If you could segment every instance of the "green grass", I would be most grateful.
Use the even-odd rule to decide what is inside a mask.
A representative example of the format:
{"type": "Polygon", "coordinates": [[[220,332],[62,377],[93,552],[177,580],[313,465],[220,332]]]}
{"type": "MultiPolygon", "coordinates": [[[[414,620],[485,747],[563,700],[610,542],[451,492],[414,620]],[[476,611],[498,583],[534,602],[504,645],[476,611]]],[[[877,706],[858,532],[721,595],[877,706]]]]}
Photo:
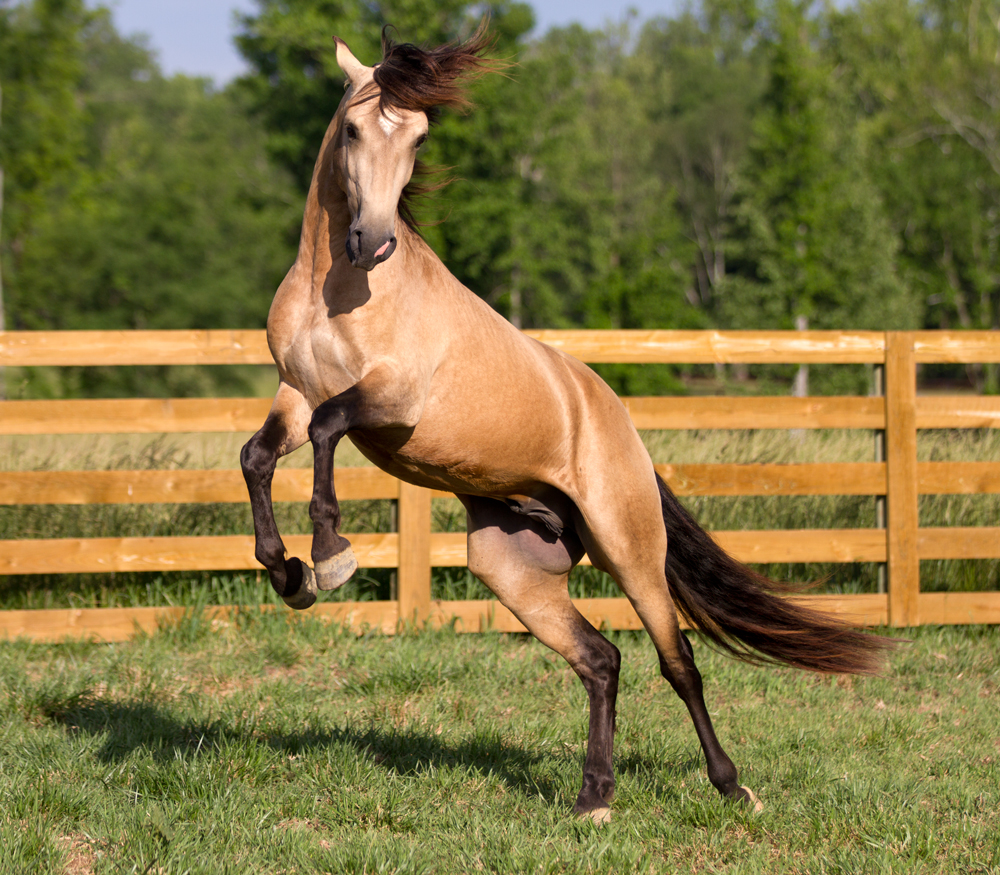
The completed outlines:
{"type": "Polygon", "coordinates": [[[726,660],[693,638],[711,712],[723,743],[766,807],[760,816],[722,802],[706,779],[704,763],[685,709],[657,674],[651,645],[641,633],[613,636],[624,655],[616,748],[617,791],[611,824],[600,828],[569,815],[579,785],[587,718],[583,688],[560,659],[526,637],[491,634],[460,636],[447,631],[356,637],[307,617],[248,609],[221,628],[191,617],[152,636],[117,645],[0,643],[0,871],[13,873],[762,872],[995,872],[1000,870],[1000,732],[996,719],[1000,689],[1000,630],[980,627],[914,630],[879,678],[823,678],[784,669],[748,667],[726,660]]]}

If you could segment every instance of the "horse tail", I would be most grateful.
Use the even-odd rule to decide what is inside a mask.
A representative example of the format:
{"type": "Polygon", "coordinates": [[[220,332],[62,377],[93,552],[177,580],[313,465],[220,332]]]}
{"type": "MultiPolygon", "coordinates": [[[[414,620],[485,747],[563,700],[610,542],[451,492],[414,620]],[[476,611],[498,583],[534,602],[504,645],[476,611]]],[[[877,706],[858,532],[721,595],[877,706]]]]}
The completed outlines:
{"type": "Polygon", "coordinates": [[[692,517],[657,475],[668,542],[666,574],[674,602],[685,618],[723,651],[750,664],[781,663],[815,672],[869,674],[878,671],[882,653],[897,642],[857,631],[831,617],[781,597],[798,589],[773,581],[727,555],[692,517]]]}

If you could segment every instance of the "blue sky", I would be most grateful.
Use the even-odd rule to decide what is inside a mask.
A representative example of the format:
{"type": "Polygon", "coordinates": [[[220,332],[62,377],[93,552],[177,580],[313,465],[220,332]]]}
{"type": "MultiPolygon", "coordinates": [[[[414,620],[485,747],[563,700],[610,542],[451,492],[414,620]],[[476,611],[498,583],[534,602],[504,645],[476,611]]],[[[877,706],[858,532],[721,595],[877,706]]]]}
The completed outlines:
{"type": "MultiPolygon", "coordinates": [[[[242,62],[232,42],[235,11],[252,12],[258,7],[253,0],[103,0],[103,4],[112,7],[116,28],[125,34],[145,33],[149,38],[149,45],[156,51],[165,74],[182,73],[209,76],[221,85],[244,70],[242,62]]],[[[683,0],[632,0],[628,2],[604,0],[528,0],[536,11],[537,33],[576,21],[590,28],[598,28],[608,21],[620,21],[631,7],[644,19],[658,15],[668,15],[683,7],[683,0]]]]}

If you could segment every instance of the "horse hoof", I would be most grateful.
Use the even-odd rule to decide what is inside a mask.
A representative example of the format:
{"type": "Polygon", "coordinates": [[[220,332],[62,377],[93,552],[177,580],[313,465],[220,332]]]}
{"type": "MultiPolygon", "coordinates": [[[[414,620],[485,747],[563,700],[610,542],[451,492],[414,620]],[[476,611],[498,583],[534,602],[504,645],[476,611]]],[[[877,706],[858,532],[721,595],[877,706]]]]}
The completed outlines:
{"type": "Polygon", "coordinates": [[[288,607],[297,610],[305,610],[312,606],[317,598],[317,583],[313,571],[306,563],[297,560],[300,564],[302,576],[301,584],[295,593],[289,597],[282,596],[282,599],[288,607]]]}
{"type": "Polygon", "coordinates": [[[749,788],[741,785],[740,788],[744,795],[740,797],[740,802],[750,808],[753,814],[760,814],[764,808],[763,804],[749,788]]]}
{"type": "Polygon", "coordinates": [[[610,807],[603,807],[584,812],[581,816],[591,820],[594,824],[599,825],[609,824],[612,818],[610,807]]]}
{"type": "Polygon", "coordinates": [[[322,560],[315,563],[316,586],[323,591],[331,591],[340,587],[351,578],[358,567],[358,563],[351,547],[347,546],[344,550],[329,559],[322,560]]]}

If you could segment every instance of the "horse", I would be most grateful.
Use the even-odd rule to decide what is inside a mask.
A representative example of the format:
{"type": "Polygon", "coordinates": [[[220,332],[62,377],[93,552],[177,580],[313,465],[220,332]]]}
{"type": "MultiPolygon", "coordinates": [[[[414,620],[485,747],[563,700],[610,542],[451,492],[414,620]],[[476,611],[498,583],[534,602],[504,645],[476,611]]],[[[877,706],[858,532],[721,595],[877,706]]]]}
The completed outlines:
{"type": "Polygon", "coordinates": [[[348,580],[358,566],[349,543],[338,531],[341,520],[333,476],[334,450],[345,434],[372,463],[404,481],[457,494],[467,514],[468,567],[539,641],[563,657],[581,679],[589,700],[588,746],[574,812],[600,823],[608,821],[615,787],[612,754],[621,652],[581,616],[567,593],[568,574],[586,552],[594,566],[610,574],[630,602],[654,644],[661,673],[686,705],[705,756],[709,779],[722,796],[760,811],[761,802],[739,778],[712,725],[691,646],[679,627],[678,610],[713,643],[742,660],[785,664],[819,672],[872,673],[887,642],[782,598],[782,587],[729,557],[694,520],[660,479],[621,400],[588,366],[521,333],[454,277],[417,232],[409,208],[417,154],[439,107],[467,106],[464,83],[490,69],[491,38],[482,26],[468,40],[426,49],[383,37],[383,59],[372,68],[364,65],[335,37],[337,63],[346,77],[345,94],[324,136],[311,179],[296,259],[276,292],[267,320],[267,339],[281,379],[269,415],[240,453],[253,515],[256,559],[267,569],[272,587],[289,607],[301,610],[348,580]],[[312,567],[286,552],[273,516],[270,486],[277,459],[310,441],[314,452],[312,567]]]}

